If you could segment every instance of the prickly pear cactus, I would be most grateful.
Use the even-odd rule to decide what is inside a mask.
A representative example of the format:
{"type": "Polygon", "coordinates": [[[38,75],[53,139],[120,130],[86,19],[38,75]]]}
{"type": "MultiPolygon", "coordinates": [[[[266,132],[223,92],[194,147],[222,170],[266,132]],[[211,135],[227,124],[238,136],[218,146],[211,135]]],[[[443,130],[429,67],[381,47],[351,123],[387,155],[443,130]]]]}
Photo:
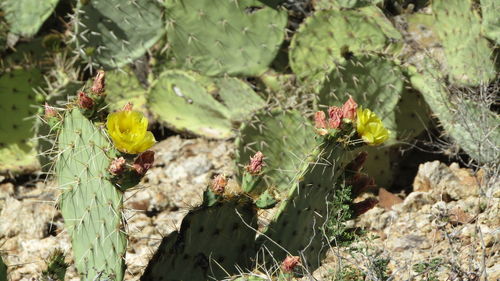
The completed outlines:
{"type": "Polygon", "coordinates": [[[7,172],[15,174],[22,171],[27,172],[32,171],[38,168],[38,163],[36,157],[37,152],[35,151],[36,142],[32,139],[34,135],[34,127],[37,110],[37,104],[41,103],[42,98],[34,91],[33,87],[37,85],[42,86],[43,82],[42,76],[39,70],[35,69],[27,70],[17,69],[8,72],[4,72],[0,77],[0,98],[2,101],[0,104],[0,117],[2,121],[0,124],[0,157],[0,173],[5,173],[7,172]]]}
{"type": "Polygon", "coordinates": [[[317,11],[303,23],[293,38],[290,49],[290,60],[291,68],[298,77],[302,79],[310,78],[319,73],[329,73],[334,67],[336,63],[342,63],[349,54],[358,54],[366,52],[381,52],[399,49],[397,42],[402,40],[402,36],[388,21],[377,7],[368,7],[358,10],[321,10],[317,11]]]}
{"type": "Polygon", "coordinates": [[[35,35],[44,22],[53,12],[59,0],[46,0],[42,1],[34,0],[5,0],[0,3],[0,7],[5,11],[5,16],[11,27],[9,32],[19,35],[29,37],[35,35]]]}
{"type": "Polygon", "coordinates": [[[195,210],[190,211],[183,221],[179,232],[175,232],[164,238],[156,253],[150,262],[141,280],[153,281],[160,280],[166,281],[173,280],[186,280],[199,281],[212,279],[221,280],[229,275],[235,274],[242,270],[253,268],[251,260],[255,254],[255,231],[257,227],[256,210],[248,199],[242,197],[226,198],[212,206],[203,205],[195,210]]]}
{"type": "Polygon", "coordinates": [[[319,99],[318,104],[326,107],[331,105],[340,106],[351,96],[357,101],[359,105],[372,110],[380,116],[386,127],[395,132],[395,109],[402,94],[404,77],[401,69],[389,60],[382,57],[366,55],[351,58],[331,72],[328,77],[324,82],[318,96],[319,99]]]}
{"type": "Polygon", "coordinates": [[[316,0],[315,2],[314,0],[314,5],[315,9],[322,9],[343,8],[358,8],[370,5],[374,5],[383,2],[383,0],[316,0]]]}
{"type": "Polygon", "coordinates": [[[151,111],[160,121],[177,130],[190,132],[211,138],[226,138],[232,135],[233,122],[239,122],[247,118],[250,113],[264,106],[265,102],[245,83],[235,78],[220,78],[212,79],[188,72],[172,70],[163,73],[151,87],[148,96],[148,104],[151,111]]]}
{"type": "Polygon", "coordinates": [[[482,23],[482,29],[485,35],[496,42],[496,44],[500,44],[500,17],[498,16],[500,13],[500,3],[495,0],[480,0],[481,7],[482,23]]]}
{"type": "Polygon", "coordinates": [[[0,257],[0,281],[7,281],[7,268],[3,261],[1,255],[0,257]]]}
{"type": "Polygon", "coordinates": [[[497,163],[500,156],[500,152],[496,149],[500,146],[500,129],[498,125],[500,121],[500,117],[488,108],[479,106],[471,100],[454,96],[449,93],[438,71],[432,68],[430,63],[425,71],[418,71],[414,68],[410,68],[411,82],[414,88],[420,91],[432,111],[437,117],[445,132],[472,158],[480,163],[497,163]]]}
{"type": "Polygon", "coordinates": [[[130,68],[127,67],[123,69],[118,69],[106,72],[106,101],[110,111],[115,111],[121,109],[130,101],[134,106],[134,110],[146,111],[146,99],[147,91],[140,83],[130,68]]]}
{"type": "Polygon", "coordinates": [[[435,19],[434,28],[444,48],[445,52],[447,70],[453,83],[460,85],[478,85],[482,82],[487,82],[494,78],[495,74],[494,64],[491,59],[492,51],[489,46],[487,40],[481,36],[481,24],[480,19],[476,12],[472,9],[472,3],[468,0],[436,0],[432,2],[432,9],[435,19]]]}
{"type": "Polygon", "coordinates": [[[73,25],[75,29],[77,50],[91,63],[97,63],[107,68],[117,68],[129,63],[143,55],[151,46],[157,42],[164,32],[164,24],[162,20],[162,14],[159,5],[157,1],[143,0],[122,1],[118,0],[94,0],[90,1],[78,1],[78,5],[75,13],[73,25]]]}
{"type": "Polygon", "coordinates": [[[71,237],[76,267],[83,280],[122,280],[124,273],[124,258],[127,242],[122,223],[122,215],[123,195],[109,179],[108,167],[115,151],[111,144],[100,129],[81,114],[80,109],[72,109],[66,113],[58,139],[59,151],[60,155],[56,165],[56,174],[61,191],[60,206],[65,222],[65,226],[71,237]]]}
{"type": "Polygon", "coordinates": [[[260,1],[252,0],[218,1],[206,0],[175,0],[166,2],[167,37],[176,59],[186,68],[198,71],[209,76],[216,76],[225,74],[255,76],[264,72],[275,57],[284,39],[285,29],[287,22],[287,13],[267,6],[260,1]]]}
{"type": "Polygon", "coordinates": [[[308,164],[308,156],[313,151],[317,144],[315,140],[314,128],[310,125],[310,121],[297,111],[292,111],[286,112],[279,110],[269,112],[261,112],[257,115],[240,129],[240,135],[236,141],[237,151],[236,163],[240,166],[240,182],[244,170],[243,166],[247,164],[249,160],[257,151],[261,151],[266,157],[266,171],[263,177],[263,181],[250,192],[254,194],[261,194],[271,187],[284,198],[287,197],[293,185],[292,183],[297,181],[301,172],[308,164]]]}

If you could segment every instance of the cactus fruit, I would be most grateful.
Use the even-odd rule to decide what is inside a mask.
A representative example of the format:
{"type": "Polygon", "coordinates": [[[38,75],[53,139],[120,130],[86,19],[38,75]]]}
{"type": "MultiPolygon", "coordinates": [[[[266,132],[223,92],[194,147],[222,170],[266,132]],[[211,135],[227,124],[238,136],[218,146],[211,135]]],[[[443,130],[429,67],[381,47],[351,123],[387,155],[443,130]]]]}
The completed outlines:
{"type": "Polygon", "coordinates": [[[4,263],[1,256],[0,257],[0,281],[7,281],[7,267],[4,263]]]}
{"type": "Polygon", "coordinates": [[[37,169],[39,165],[36,156],[37,153],[35,149],[36,143],[33,139],[34,133],[35,116],[37,112],[36,105],[41,103],[42,97],[33,90],[32,86],[41,86],[43,83],[43,79],[39,70],[35,69],[28,70],[16,69],[11,71],[3,73],[0,77],[0,96],[2,101],[0,104],[0,114],[2,121],[0,124],[0,157],[0,173],[4,173],[8,172],[14,174],[23,171],[33,171],[37,169]]]}
{"type": "Polygon", "coordinates": [[[476,12],[472,10],[472,3],[468,0],[436,0],[432,2],[432,9],[435,19],[433,26],[444,48],[446,60],[446,67],[452,82],[458,85],[479,85],[481,82],[486,83],[495,77],[495,70],[493,61],[491,59],[492,52],[486,39],[481,36],[481,24],[480,19],[476,12]]]}
{"type": "Polygon", "coordinates": [[[382,52],[391,49],[395,50],[399,48],[397,42],[401,41],[402,37],[391,25],[377,7],[366,7],[359,10],[318,10],[310,17],[306,19],[292,39],[290,54],[291,68],[300,79],[309,79],[319,73],[328,73],[334,68],[336,63],[342,63],[349,54],[358,54],[368,52],[382,52]]]}
{"type": "Polygon", "coordinates": [[[218,1],[204,0],[177,0],[173,1],[166,1],[167,36],[175,57],[185,68],[194,70],[209,76],[230,75],[237,75],[256,76],[263,73],[276,56],[284,38],[287,21],[287,13],[264,5],[262,1],[252,0],[218,1]]]}
{"type": "Polygon", "coordinates": [[[488,37],[492,40],[496,42],[496,44],[500,44],[500,17],[498,16],[500,13],[500,3],[495,0],[480,0],[481,7],[482,23],[482,28],[484,35],[488,37]]]}
{"type": "Polygon", "coordinates": [[[78,5],[74,16],[74,24],[77,48],[79,53],[91,63],[97,63],[107,68],[117,68],[133,61],[141,56],[154,44],[160,39],[164,32],[164,25],[159,5],[156,1],[144,0],[136,0],[123,2],[119,0],[93,0],[91,1],[78,1],[78,5]]]}
{"type": "Polygon", "coordinates": [[[249,114],[265,105],[264,101],[245,83],[235,78],[220,78],[212,79],[188,72],[172,70],[162,73],[151,87],[148,96],[148,104],[151,111],[160,121],[177,130],[190,132],[211,138],[226,138],[232,135],[233,123],[237,123],[247,118],[249,114]]]}
{"type": "Polygon", "coordinates": [[[116,152],[110,142],[103,133],[101,128],[97,127],[84,116],[79,109],[75,108],[66,112],[58,138],[59,156],[56,165],[56,174],[61,191],[60,206],[65,222],[65,226],[71,236],[76,267],[84,280],[97,280],[109,278],[115,280],[122,280],[125,268],[124,259],[127,241],[123,228],[122,216],[123,194],[110,180],[110,176],[107,171],[111,161],[116,152]]]}
{"type": "Polygon", "coordinates": [[[189,212],[183,220],[179,232],[175,232],[164,238],[156,253],[150,262],[141,280],[153,281],[160,280],[190,280],[197,281],[213,279],[220,280],[228,275],[235,274],[242,270],[249,270],[252,266],[251,260],[255,254],[255,231],[257,227],[256,210],[248,199],[243,197],[226,198],[209,207],[206,199],[203,205],[189,212]]]}
{"type": "Polygon", "coordinates": [[[36,34],[44,22],[53,12],[59,0],[46,0],[42,1],[34,0],[24,0],[20,1],[14,0],[3,0],[0,7],[5,11],[5,16],[11,27],[10,32],[22,36],[30,37],[36,34]]]}

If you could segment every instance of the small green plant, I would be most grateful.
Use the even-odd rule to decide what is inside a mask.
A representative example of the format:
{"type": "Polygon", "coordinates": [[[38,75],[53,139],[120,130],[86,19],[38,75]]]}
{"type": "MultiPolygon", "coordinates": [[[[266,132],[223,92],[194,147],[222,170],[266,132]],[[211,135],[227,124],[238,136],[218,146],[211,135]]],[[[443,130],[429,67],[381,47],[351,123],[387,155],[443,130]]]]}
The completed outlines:
{"type": "Polygon", "coordinates": [[[422,275],[426,281],[437,281],[439,280],[436,273],[437,270],[441,265],[443,261],[442,258],[434,258],[429,261],[424,261],[413,265],[413,270],[420,275],[422,275]]]}
{"type": "Polygon", "coordinates": [[[64,281],[65,274],[69,264],[65,262],[65,255],[60,249],[56,249],[51,255],[48,260],[47,269],[42,272],[42,280],[51,280],[64,281]]]}

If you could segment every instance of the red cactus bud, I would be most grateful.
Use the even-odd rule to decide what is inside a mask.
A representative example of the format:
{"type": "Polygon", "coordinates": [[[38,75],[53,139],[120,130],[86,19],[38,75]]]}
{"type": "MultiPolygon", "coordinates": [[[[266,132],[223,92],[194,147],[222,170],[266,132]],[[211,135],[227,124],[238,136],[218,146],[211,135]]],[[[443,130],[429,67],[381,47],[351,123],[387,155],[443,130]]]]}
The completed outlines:
{"type": "Polygon", "coordinates": [[[48,103],[45,103],[44,109],[45,107],[45,113],[44,115],[46,119],[53,118],[51,117],[56,117],[58,114],[54,107],[49,106],[48,103]]]}
{"type": "Polygon", "coordinates": [[[102,94],[105,90],[105,74],[104,70],[99,70],[94,80],[93,85],[91,88],[91,91],[96,94],[102,94]]]}
{"type": "Polygon", "coordinates": [[[92,98],[91,98],[84,92],[79,92],[78,95],[77,102],[80,108],[85,109],[90,109],[94,106],[94,102],[92,98]]]}
{"type": "Polygon", "coordinates": [[[368,198],[363,201],[356,203],[353,204],[352,207],[355,216],[358,216],[366,212],[374,207],[378,202],[378,200],[374,198],[368,198]]]}
{"type": "Polygon", "coordinates": [[[300,263],[300,257],[296,256],[287,256],[283,262],[282,261],[281,267],[282,271],[286,273],[291,273],[296,266],[300,263]]]}
{"type": "Polygon", "coordinates": [[[354,121],[356,117],[357,103],[351,98],[353,97],[349,97],[349,98],[344,104],[342,107],[342,118],[346,118],[354,121]]]}
{"type": "Polygon", "coordinates": [[[366,161],[367,157],[368,157],[368,153],[364,151],[362,151],[346,166],[346,170],[354,172],[359,172],[363,166],[366,161]]]}
{"type": "Polygon", "coordinates": [[[328,110],[329,118],[328,122],[329,128],[334,129],[336,129],[340,127],[342,120],[342,109],[338,107],[330,107],[328,110]]]}
{"type": "Polygon", "coordinates": [[[145,175],[148,170],[152,167],[154,160],[154,151],[149,150],[140,154],[135,160],[133,166],[134,170],[140,175],[145,175]]]}
{"type": "Polygon", "coordinates": [[[132,111],[133,107],[133,104],[131,102],[127,102],[127,103],[122,109],[122,111],[132,111]]]}
{"type": "Polygon", "coordinates": [[[367,191],[372,188],[375,188],[376,186],[375,182],[373,178],[365,174],[357,173],[349,180],[349,182],[352,187],[352,192],[353,196],[357,196],[362,193],[367,191]]]}
{"type": "Polygon", "coordinates": [[[315,123],[315,127],[319,129],[325,129],[327,128],[326,117],[325,113],[323,111],[319,111],[317,112],[316,112],[314,117],[315,123]]]}
{"type": "Polygon", "coordinates": [[[261,171],[264,164],[263,160],[264,156],[262,152],[258,151],[250,160],[250,164],[246,166],[246,170],[251,174],[255,176],[256,175],[260,174],[261,171]]]}
{"type": "Polygon", "coordinates": [[[126,161],[123,157],[119,157],[119,158],[114,159],[111,163],[108,169],[108,170],[111,174],[116,175],[121,174],[124,170],[126,165],[126,161]]]}
{"type": "Polygon", "coordinates": [[[219,174],[212,180],[211,187],[213,192],[220,195],[221,194],[223,194],[226,186],[228,182],[225,175],[223,174],[219,174]]]}

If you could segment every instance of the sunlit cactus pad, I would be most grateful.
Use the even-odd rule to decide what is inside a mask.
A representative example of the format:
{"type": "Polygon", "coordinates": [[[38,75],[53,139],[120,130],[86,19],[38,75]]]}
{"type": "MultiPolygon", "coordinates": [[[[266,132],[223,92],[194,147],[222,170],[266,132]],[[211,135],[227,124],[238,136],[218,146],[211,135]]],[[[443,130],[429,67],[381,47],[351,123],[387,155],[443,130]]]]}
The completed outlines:
{"type": "Polygon", "coordinates": [[[91,63],[96,62],[101,65],[108,68],[114,68],[119,67],[131,62],[144,54],[152,45],[158,41],[160,37],[165,31],[160,5],[156,1],[144,0],[132,0],[128,1],[114,0],[93,0],[91,1],[78,1],[78,7],[74,21],[74,26],[76,34],[76,42],[80,54],[87,58],[91,63]]]}
{"type": "Polygon", "coordinates": [[[82,115],[78,108],[67,112],[63,122],[63,126],[58,139],[60,157],[57,161],[56,174],[61,191],[60,206],[64,219],[66,228],[71,237],[75,262],[77,270],[84,280],[105,280],[111,278],[115,280],[122,280],[124,272],[124,258],[127,241],[123,228],[121,215],[123,200],[123,195],[109,180],[108,168],[114,153],[113,147],[103,133],[101,128],[96,127],[82,115]]]}
{"type": "Polygon", "coordinates": [[[5,11],[5,16],[10,25],[10,32],[24,36],[32,36],[36,34],[44,22],[53,12],[59,0],[45,0],[41,1],[37,0],[5,0],[0,3],[0,7],[5,11]]]}
{"type": "Polygon", "coordinates": [[[275,57],[284,38],[287,19],[287,13],[267,6],[260,1],[254,0],[224,0],[220,1],[204,0],[168,0],[166,4],[167,37],[175,56],[186,68],[195,70],[210,76],[227,74],[255,76],[264,72],[275,57]]]}

